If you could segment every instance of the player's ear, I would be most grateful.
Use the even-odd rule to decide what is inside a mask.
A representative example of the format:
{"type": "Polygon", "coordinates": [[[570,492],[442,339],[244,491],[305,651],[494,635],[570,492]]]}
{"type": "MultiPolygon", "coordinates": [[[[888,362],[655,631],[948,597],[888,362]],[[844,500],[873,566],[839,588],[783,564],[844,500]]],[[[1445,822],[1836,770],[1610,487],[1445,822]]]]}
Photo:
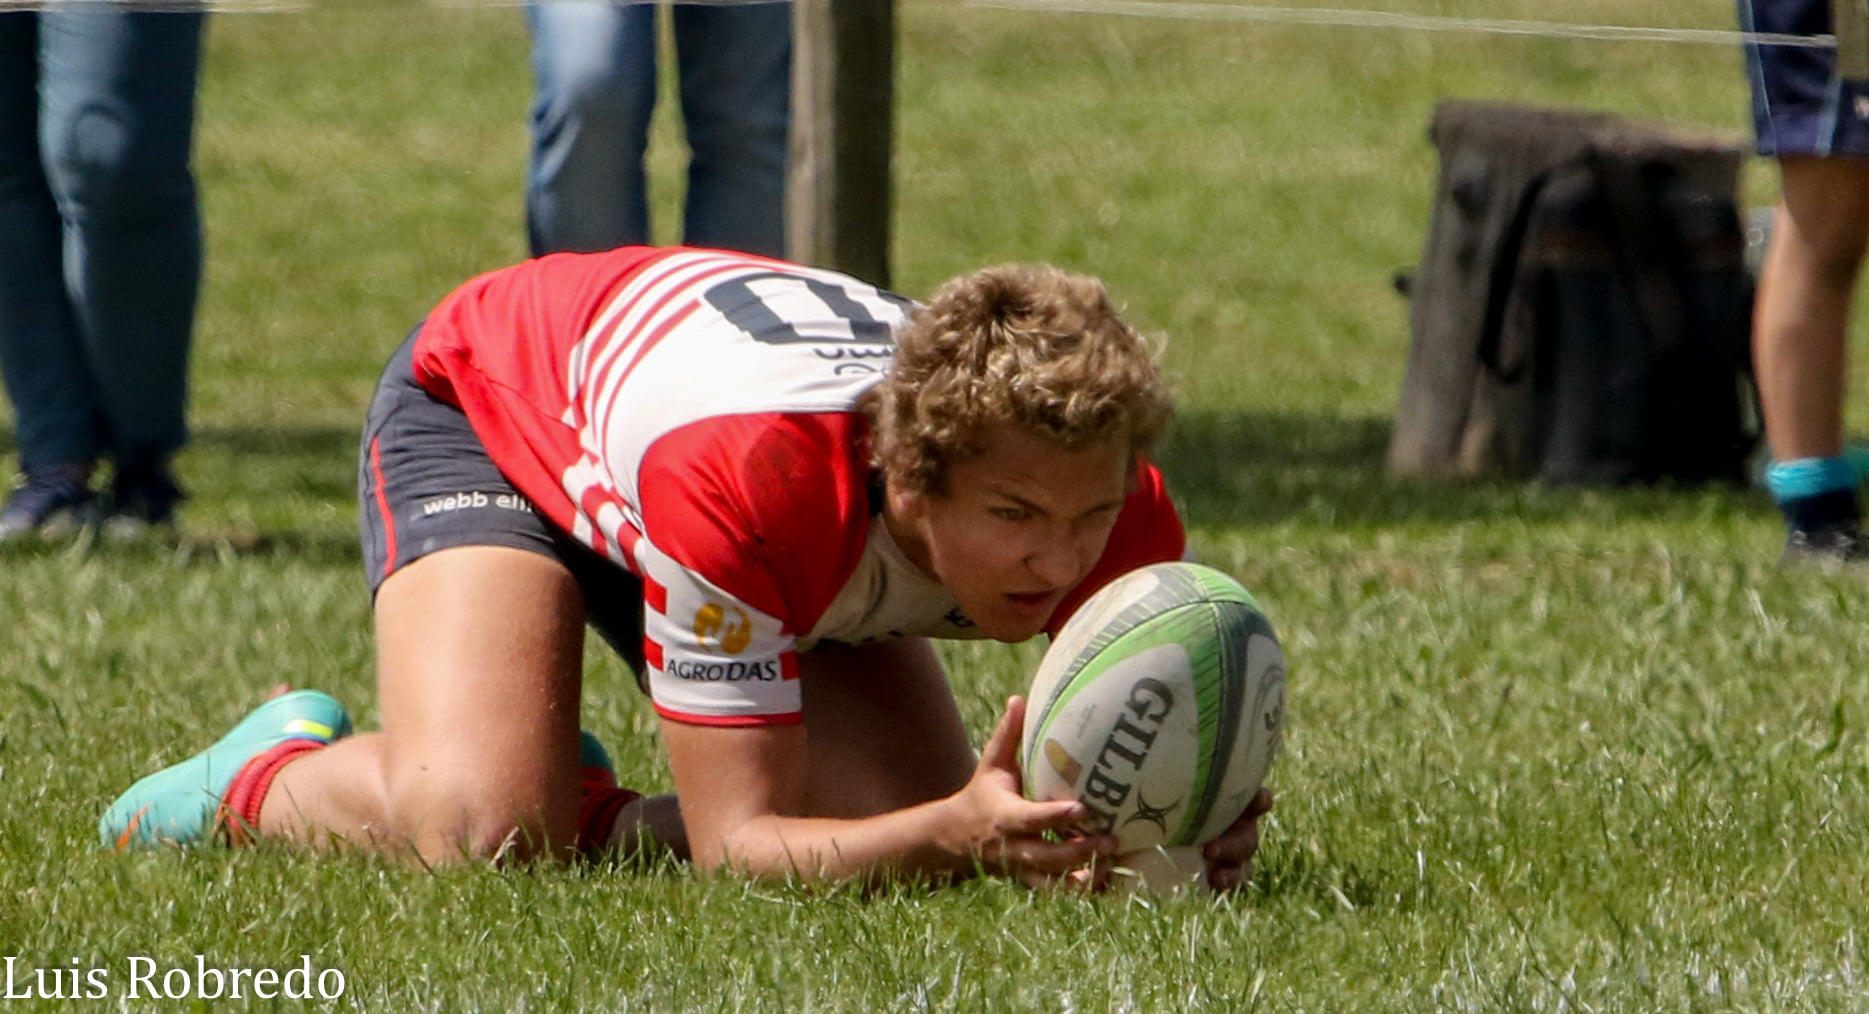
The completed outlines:
{"type": "Polygon", "coordinates": [[[892,511],[899,520],[916,525],[926,517],[926,500],[924,494],[898,486],[892,486],[887,493],[892,511]]]}

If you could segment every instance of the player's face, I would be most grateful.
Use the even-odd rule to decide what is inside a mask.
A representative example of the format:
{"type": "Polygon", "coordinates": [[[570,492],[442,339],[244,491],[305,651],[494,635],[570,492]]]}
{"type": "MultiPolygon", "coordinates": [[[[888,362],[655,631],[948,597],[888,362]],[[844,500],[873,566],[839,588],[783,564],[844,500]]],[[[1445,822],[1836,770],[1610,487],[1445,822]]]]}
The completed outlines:
{"type": "Polygon", "coordinates": [[[953,592],[963,613],[990,637],[1011,643],[1039,634],[1067,592],[1086,577],[1102,553],[1127,494],[1131,463],[1127,440],[1117,437],[1071,451],[1016,426],[1004,425],[989,432],[984,454],[951,468],[945,493],[938,494],[892,493],[890,531],[911,559],[953,592]]]}

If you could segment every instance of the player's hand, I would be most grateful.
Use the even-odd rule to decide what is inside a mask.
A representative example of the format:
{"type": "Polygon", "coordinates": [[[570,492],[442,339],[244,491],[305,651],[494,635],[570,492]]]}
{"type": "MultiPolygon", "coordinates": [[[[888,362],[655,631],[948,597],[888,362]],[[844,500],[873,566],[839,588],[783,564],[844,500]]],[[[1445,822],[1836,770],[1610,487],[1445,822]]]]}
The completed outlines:
{"type": "Polygon", "coordinates": [[[1087,806],[1076,800],[1035,802],[1023,798],[1017,752],[1024,711],[1024,701],[1016,696],[1011,699],[986,744],[971,780],[952,800],[959,816],[957,849],[978,859],[985,868],[1017,879],[1031,886],[1064,885],[1091,890],[1108,881],[1108,860],[1118,847],[1113,835],[1084,835],[1074,830],[1090,815],[1087,806]]]}
{"type": "Polygon", "coordinates": [[[1241,817],[1217,838],[1203,846],[1202,853],[1204,859],[1207,884],[1216,891],[1234,890],[1242,886],[1251,878],[1251,862],[1259,847],[1258,820],[1273,808],[1273,795],[1268,789],[1260,788],[1251,800],[1241,817]]]}

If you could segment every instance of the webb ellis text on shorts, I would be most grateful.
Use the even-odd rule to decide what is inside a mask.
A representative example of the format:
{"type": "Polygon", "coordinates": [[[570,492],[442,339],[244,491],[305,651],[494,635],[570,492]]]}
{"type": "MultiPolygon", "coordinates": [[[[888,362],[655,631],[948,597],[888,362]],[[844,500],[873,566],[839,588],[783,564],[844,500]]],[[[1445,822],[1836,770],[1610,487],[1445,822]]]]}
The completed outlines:
{"type": "Polygon", "coordinates": [[[164,961],[145,956],[130,956],[112,964],[83,966],[74,958],[66,965],[38,964],[12,955],[4,958],[4,992],[0,992],[0,1001],[31,999],[217,1000],[272,999],[340,999],[346,988],[345,974],[334,968],[317,969],[309,955],[300,955],[297,964],[280,967],[256,967],[212,962],[206,955],[193,955],[190,960],[164,961]]]}

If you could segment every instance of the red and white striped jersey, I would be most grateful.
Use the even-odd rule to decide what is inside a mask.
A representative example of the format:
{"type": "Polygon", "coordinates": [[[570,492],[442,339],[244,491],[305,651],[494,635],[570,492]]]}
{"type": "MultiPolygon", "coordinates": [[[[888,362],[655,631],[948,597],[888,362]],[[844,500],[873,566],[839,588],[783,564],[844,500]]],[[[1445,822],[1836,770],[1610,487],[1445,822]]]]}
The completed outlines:
{"type": "MultiPolygon", "coordinates": [[[[710,724],[772,724],[800,720],[797,653],[820,643],[861,643],[901,636],[977,637],[947,590],[915,568],[872,517],[880,508],[867,455],[867,419],[854,406],[889,366],[894,334],[915,307],[909,300],[845,276],[754,256],[694,249],[633,247],[604,253],[552,255],[477,277],[445,298],[425,322],[415,348],[415,379],[434,396],[463,409],[496,465],[553,523],[644,580],[647,680],[658,712],[671,719],[710,724]]],[[[1153,467],[1145,464],[1098,567],[1053,616],[1054,630],[1084,596],[1123,571],[1183,554],[1183,529],[1153,467]]]]}

